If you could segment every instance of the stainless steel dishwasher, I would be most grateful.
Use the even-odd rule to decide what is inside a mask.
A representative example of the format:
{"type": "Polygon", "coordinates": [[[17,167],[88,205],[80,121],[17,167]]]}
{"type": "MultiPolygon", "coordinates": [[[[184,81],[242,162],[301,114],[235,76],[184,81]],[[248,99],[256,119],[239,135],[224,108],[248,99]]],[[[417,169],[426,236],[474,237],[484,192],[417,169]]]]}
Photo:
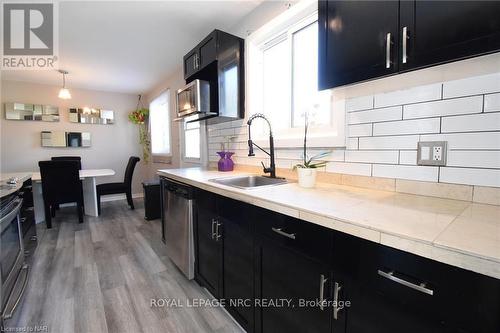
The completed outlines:
{"type": "Polygon", "coordinates": [[[194,279],[194,242],[193,229],[194,209],[193,188],[188,185],[166,178],[161,178],[163,207],[162,212],[162,237],[167,249],[167,255],[184,274],[189,279],[194,279]]]}

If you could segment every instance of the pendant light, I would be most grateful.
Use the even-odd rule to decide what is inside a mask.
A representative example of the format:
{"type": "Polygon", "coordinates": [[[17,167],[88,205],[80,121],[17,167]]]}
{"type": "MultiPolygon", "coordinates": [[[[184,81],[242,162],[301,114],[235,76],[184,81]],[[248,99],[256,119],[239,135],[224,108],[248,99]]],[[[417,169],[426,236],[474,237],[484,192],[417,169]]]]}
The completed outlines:
{"type": "Polygon", "coordinates": [[[69,90],[65,87],[65,77],[68,73],[68,71],[63,70],[59,70],[59,71],[63,76],[63,86],[60,90],[58,96],[59,98],[64,99],[71,99],[71,94],[69,90]]]}

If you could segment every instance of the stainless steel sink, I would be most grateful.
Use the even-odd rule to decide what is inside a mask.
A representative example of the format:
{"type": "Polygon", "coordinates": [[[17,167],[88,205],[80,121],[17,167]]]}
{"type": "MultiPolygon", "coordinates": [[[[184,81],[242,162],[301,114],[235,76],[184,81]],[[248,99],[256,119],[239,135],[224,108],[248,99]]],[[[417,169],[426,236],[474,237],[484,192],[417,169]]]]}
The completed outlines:
{"type": "Polygon", "coordinates": [[[240,176],[224,178],[219,178],[208,180],[216,183],[224,185],[242,189],[248,189],[279,185],[287,183],[286,179],[280,178],[270,178],[270,177],[251,175],[253,176],[240,176]]]}

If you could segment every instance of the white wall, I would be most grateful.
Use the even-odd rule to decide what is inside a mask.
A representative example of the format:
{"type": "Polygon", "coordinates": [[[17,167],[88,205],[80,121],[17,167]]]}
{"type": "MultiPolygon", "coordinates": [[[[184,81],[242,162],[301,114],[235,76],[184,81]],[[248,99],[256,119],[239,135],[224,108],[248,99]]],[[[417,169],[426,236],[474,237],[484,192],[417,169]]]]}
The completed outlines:
{"type": "MultiPolygon", "coordinates": [[[[2,111],[0,119],[0,154],[1,158],[0,165],[1,172],[17,172],[38,170],[38,161],[50,159],[51,156],[68,155],[78,155],[82,157],[82,164],[84,168],[109,168],[115,170],[116,176],[98,179],[99,182],[123,181],[124,171],[129,157],[133,155],[142,157],[141,148],[138,142],[138,127],[128,121],[128,113],[136,108],[137,95],[113,93],[70,88],[72,99],[67,101],[59,99],[57,95],[60,87],[12,81],[2,81],[1,91],[2,111]],[[48,122],[5,120],[3,106],[4,102],[19,102],[54,105],[59,107],[60,121],[52,123],[48,122]],[[49,148],[41,147],[40,132],[44,130],[73,131],[90,132],[92,137],[92,146],[88,148],[49,148]],[[68,108],[86,106],[115,110],[115,124],[111,125],[71,124],[68,119],[68,108]]],[[[144,166],[141,161],[137,166],[134,174],[133,193],[142,193],[142,188],[140,184],[147,176],[144,166]]]]}

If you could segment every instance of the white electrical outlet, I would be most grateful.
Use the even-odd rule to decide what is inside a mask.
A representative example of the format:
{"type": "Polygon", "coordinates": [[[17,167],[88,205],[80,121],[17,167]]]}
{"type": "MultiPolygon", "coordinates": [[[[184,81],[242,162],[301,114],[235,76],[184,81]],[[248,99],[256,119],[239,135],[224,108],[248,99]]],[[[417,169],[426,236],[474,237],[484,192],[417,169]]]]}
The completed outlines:
{"type": "Polygon", "coordinates": [[[427,142],[418,142],[417,161],[417,165],[440,166],[446,166],[447,145],[447,141],[429,141],[427,142]]]}
{"type": "Polygon", "coordinates": [[[440,146],[434,146],[433,149],[433,161],[441,161],[442,159],[442,147],[440,146]]]}

